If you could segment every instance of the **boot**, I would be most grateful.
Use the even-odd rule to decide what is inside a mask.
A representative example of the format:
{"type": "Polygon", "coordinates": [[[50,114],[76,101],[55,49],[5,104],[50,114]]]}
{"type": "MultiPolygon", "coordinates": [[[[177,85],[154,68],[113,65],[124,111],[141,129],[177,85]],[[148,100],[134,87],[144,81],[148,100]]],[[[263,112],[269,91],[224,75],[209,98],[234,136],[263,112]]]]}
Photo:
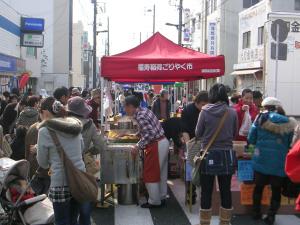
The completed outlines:
{"type": "Polygon", "coordinates": [[[260,188],[256,187],[253,194],[253,201],[252,216],[253,220],[260,220],[262,219],[261,206],[262,192],[263,188],[260,188]]]}
{"type": "Polygon", "coordinates": [[[255,195],[253,201],[252,216],[253,220],[260,220],[262,219],[261,206],[261,199],[259,196],[257,199],[255,195]]]}
{"type": "Polygon", "coordinates": [[[200,225],[210,225],[212,214],[212,210],[210,209],[200,209],[200,225]]]}
{"type": "Polygon", "coordinates": [[[219,212],[220,217],[220,221],[219,225],[230,225],[231,223],[232,213],[233,209],[227,209],[220,207],[220,214],[219,212]]]}
{"type": "Polygon", "coordinates": [[[275,200],[271,200],[271,203],[270,208],[268,212],[266,217],[263,220],[265,224],[269,225],[273,225],[275,222],[276,215],[278,210],[279,210],[280,206],[280,202],[279,202],[275,200]]]}

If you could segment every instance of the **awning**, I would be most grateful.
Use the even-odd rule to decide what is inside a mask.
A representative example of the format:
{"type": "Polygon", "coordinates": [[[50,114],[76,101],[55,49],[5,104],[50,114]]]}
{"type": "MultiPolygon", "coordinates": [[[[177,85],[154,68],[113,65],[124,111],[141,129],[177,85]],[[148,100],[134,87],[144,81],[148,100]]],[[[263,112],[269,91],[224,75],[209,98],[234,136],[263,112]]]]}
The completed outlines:
{"type": "Polygon", "coordinates": [[[225,59],[223,55],[217,56],[213,56],[198,52],[191,49],[185,48],[174,43],[159,33],[157,33],[140,45],[128,51],[116,55],[103,57],[101,61],[101,75],[103,78],[117,82],[134,83],[157,82],[157,83],[172,82],[182,82],[219,77],[224,75],[225,65],[225,59]]]}
{"type": "Polygon", "coordinates": [[[254,74],[258,72],[262,71],[262,69],[253,69],[251,70],[238,70],[231,73],[231,75],[241,75],[254,74]]]}

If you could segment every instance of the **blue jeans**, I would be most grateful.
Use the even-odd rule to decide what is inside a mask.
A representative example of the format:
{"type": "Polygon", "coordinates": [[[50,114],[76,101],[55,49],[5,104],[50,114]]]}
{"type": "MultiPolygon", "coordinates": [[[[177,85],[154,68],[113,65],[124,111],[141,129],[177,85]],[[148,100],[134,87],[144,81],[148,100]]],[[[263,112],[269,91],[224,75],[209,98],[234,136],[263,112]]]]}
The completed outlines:
{"type": "Polygon", "coordinates": [[[73,199],[69,200],[71,201],[68,201],[60,203],[54,202],[53,204],[55,220],[55,225],[78,225],[78,220],[80,205],[78,202],[73,199]]]}
{"type": "Polygon", "coordinates": [[[89,202],[85,202],[87,203],[84,203],[80,205],[80,209],[79,224],[82,225],[91,225],[91,203],[89,202]]]}

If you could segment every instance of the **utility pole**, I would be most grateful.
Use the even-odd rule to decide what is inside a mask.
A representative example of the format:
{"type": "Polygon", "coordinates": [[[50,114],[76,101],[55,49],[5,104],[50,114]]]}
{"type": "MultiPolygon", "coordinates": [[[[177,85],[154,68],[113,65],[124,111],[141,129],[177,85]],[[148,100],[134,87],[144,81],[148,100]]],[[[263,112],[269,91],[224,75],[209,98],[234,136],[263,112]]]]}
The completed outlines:
{"type": "Polygon", "coordinates": [[[97,0],[92,0],[92,1],[94,4],[94,14],[93,31],[93,88],[96,88],[97,86],[97,72],[96,74],[97,68],[96,70],[97,62],[97,52],[96,54],[97,47],[96,49],[97,41],[96,42],[97,34],[97,0]]]}
{"type": "Polygon", "coordinates": [[[182,22],[183,18],[182,19],[183,15],[183,0],[180,0],[179,7],[179,18],[178,33],[178,44],[181,45],[182,45],[182,34],[183,20],[182,22]]]}
{"type": "Polygon", "coordinates": [[[153,35],[155,33],[156,27],[156,7],[154,3],[153,8],[153,35]]]}
{"type": "MultiPolygon", "coordinates": [[[[69,80],[71,80],[71,79],[70,75],[71,77],[72,65],[72,46],[73,30],[73,0],[70,0],[69,3],[69,80]]],[[[71,87],[71,84],[70,85],[71,87]]]]}
{"type": "Polygon", "coordinates": [[[108,53],[108,57],[110,54],[110,28],[109,17],[107,17],[107,26],[108,32],[107,30],[108,36],[108,47],[107,45],[108,51],[107,49],[108,53]]]}

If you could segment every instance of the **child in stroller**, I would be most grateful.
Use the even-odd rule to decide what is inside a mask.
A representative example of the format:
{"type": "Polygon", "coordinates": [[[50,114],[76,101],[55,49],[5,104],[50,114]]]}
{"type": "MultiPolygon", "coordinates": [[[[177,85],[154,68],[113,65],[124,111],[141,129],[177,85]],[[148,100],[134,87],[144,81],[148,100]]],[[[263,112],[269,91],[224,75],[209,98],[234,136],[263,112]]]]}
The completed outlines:
{"type": "Polygon", "coordinates": [[[21,195],[20,201],[22,202],[24,201],[35,197],[35,194],[31,187],[27,187],[29,186],[27,181],[23,179],[16,177],[16,179],[11,181],[9,185],[8,185],[11,196],[11,199],[13,203],[16,203],[18,200],[21,195]]]}
{"type": "Polygon", "coordinates": [[[52,205],[46,195],[42,195],[36,196],[30,186],[32,181],[27,182],[29,171],[29,162],[25,160],[15,161],[9,158],[0,158],[0,202],[2,207],[7,214],[9,218],[9,225],[14,224],[31,225],[54,224],[54,213],[52,205]]]}

